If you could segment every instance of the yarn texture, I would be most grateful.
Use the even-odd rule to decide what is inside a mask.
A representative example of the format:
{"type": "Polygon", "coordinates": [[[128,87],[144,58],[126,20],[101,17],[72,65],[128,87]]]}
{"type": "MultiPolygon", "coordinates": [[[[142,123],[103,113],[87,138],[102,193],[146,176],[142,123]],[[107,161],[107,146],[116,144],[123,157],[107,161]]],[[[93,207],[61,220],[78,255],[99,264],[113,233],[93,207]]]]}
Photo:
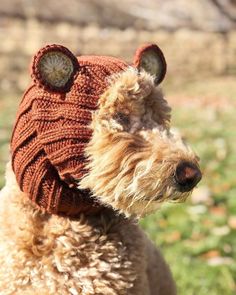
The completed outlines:
{"type": "Polygon", "coordinates": [[[68,67],[76,63],[74,59],[70,62],[69,58],[65,58],[60,61],[58,73],[50,73],[49,66],[57,63],[57,56],[53,55],[53,50],[62,53],[66,52],[63,46],[46,46],[46,53],[50,59],[44,64],[41,58],[45,52],[41,50],[34,58],[32,68],[32,75],[34,82],[25,93],[19,107],[11,142],[12,166],[21,190],[27,194],[31,200],[41,208],[50,213],[76,215],[82,212],[87,213],[94,213],[100,210],[102,206],[97,203],[88,190],[81,190],[77,189],[78,182],[87,172],[85,168],[86,161],[84,150],[92,135],[92,130],[88,127],[92,119],[92,112],[97,108],[99,96],[105,91],[108,84],[107,77],[123,70],[128,66],[125,62],[112,57],[92,56],[84,56],[77,59],[78,64],[76,72],[68,67]],[[63,78],[63,67],[66,73],[75,74],[64,83],[57,81],[63,78]],[[37,60],[41,68],[45,68],[46,78],[37,72],[37,60]],[[55,87],[41,81],[44,77],[50,82],[55,80],[55,87]]]}

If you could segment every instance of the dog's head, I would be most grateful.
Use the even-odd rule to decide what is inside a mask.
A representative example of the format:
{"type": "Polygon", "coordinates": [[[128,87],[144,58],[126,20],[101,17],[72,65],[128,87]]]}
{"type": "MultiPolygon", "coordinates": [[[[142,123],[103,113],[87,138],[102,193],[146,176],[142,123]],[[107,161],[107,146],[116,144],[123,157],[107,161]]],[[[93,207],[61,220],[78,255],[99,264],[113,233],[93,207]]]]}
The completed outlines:
{"type": "Polygon", "coordinates": [[[154,210],[165,200],[180,201],[186,199],[201,177],[197,157],[178,135],[170,130],[170,109],[158,86],[164,78],[166,71],[166,63],[162,51],[155,45],[145,45],[137,50],[133,64],[129,65],[121,60],[110,57],[86,56],[76,58],[69,50],[61,46],[54,45],[43,48],[33,59],[32,70],[33,84],[26,92],[20,106],[12,138],[12,165],[21,189],[27,193],[34,202],[51,213],[75,214],[105,205],[128,215],[143,215],[154,210]]]}

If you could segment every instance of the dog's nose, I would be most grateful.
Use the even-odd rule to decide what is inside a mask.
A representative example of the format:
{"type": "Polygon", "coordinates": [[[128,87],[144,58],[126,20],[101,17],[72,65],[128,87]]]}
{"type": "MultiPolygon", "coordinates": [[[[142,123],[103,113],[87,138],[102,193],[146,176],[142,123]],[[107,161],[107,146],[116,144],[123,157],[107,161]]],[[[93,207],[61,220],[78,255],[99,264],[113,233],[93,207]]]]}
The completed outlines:
{"type": "Polygon", "coordinates": [[[176,181],[179,187],[179,190],[182,192],[187,192],[193,189],[200,180],[201,180],[202,176],[201,172],[198,167],[194,164],[186,161],[179,163],[176,169],[175,178],[176,181]]]}

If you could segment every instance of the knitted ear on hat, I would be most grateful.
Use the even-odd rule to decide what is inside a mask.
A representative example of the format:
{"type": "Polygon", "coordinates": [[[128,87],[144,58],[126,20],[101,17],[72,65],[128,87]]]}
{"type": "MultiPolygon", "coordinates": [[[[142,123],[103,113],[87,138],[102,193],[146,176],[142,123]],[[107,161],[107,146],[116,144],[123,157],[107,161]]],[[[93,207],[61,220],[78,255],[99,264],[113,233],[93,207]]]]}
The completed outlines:
{"type": "Polygon", "coordinates": [[[159,47],[155,44],[149,44],[141,46],[137,49],[135,54],[134,61],[134,66],[138,68],[139,70],[143,70],[149,73],[155,77],[155,82],[156,84],[160,84],[164,78],[166,73],[166,69],[167,67],[164,55],[159,47]]]}
{"type": "Polygon", "coordinates": [[[68,91],[73,81],[74,76],[79,67],[77,59],[68,49],[60,45],[53,44],[55,45],[49,45],[43,48],[34,56],[32,64],[32,77],[34,81],[38,86],[42,87],[47,90],[55,91],[60,92],[64,92],[68,91]]]}

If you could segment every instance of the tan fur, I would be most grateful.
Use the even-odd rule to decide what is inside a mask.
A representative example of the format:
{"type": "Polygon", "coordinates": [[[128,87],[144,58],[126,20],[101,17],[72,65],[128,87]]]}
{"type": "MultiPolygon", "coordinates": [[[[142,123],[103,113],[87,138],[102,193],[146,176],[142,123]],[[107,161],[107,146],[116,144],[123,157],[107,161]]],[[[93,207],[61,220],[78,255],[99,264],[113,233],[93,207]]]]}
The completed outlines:
{"type": "Polygon", "coordinates": [[[153,246],[140,229],[134,220],[125,218],[117,215],[111,209],[93,217],[86,217],[82,216],[77,220],[43,213],[38,210],[19,189],[12,171],[8,167],[7,183],[0,195],[1,200],[0,215],[0,295],[49,295],[53,294],[64,295],[70,294],[89,295],[97,294],[112,295],[121,295],[125,294],[136,295],[170,295],[175,294],[175,288],[169,270],[160,254],[153,246]]]}
{"type": "Polygon", "coordinates": [[[174,183],[174,174],[178,163],[185,160],[198,164],[198,159],[188,146],[182,140],[178,135],[169,130],[170,116],[170,108],[154,82],[154,78],[145,72],[138,73],[135,69],[131,68],[112,79],[110,87],[100,99],[100,106],[94,115],[92,124],[93,136],[86,150],[89,161],[88,168],[90,173],[80,181],[80,188],[89,188],[104,203],[109,205],[128,216],[133,214],[142,216],[155,210],[160,207],[160,203],[166,200],[173,200],[178,201],[185,200],[190,193],[180,193],[174,183]]]}
{"type": "Polygon", "coordinates": [[[179,135],[170,130],[170,109],[161,92],[155,85],[153,77],[146,73],[131,68],[111,78],[111,85],[100,99],[99,108],[94,114],[92,122],[93,136],[86,149],[88,160],[88,173],[78,184],[80,188],[90,189],[98,200],[108,207],[96,215],[86,217],[82,214],[76,219],[47,214],[34,207],[28,197],[18,189],[12,170],[8,169],[6,187],[1,191],[0,222],[0,295],[55,295],[176,295],[175,286],[168,268],[162,257],[138,226],[135,218],[153,211],[164,201],[181,201],[186,199],[190,193],[181,193],[176,185],[174,177],[177,165],[184,160],[198,165],[198,159],[188,146],[183,142],[179,135]]]}

